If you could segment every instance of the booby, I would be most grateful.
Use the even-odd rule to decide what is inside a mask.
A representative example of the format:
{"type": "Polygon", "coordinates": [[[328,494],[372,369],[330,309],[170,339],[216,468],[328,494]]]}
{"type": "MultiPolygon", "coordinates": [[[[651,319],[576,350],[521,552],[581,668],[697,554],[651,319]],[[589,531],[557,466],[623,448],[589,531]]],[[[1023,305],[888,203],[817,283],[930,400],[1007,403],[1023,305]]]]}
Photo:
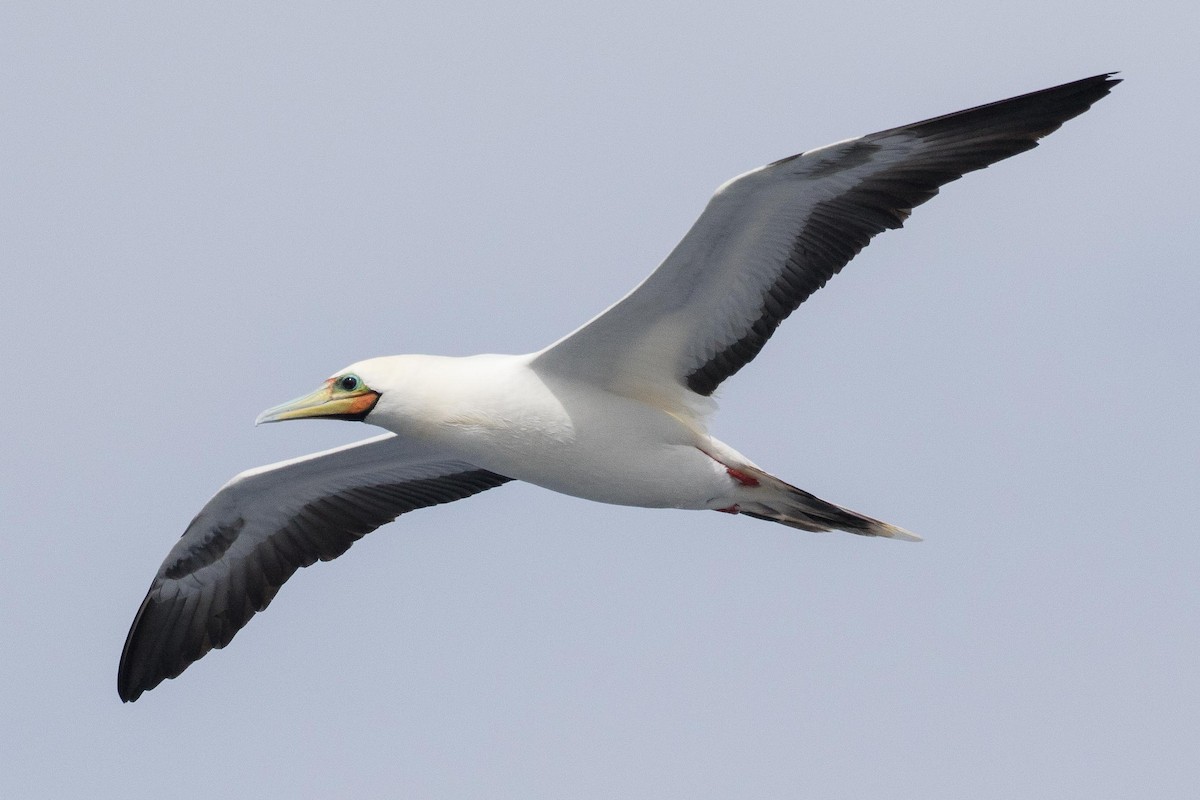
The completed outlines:
{"type": "Polygon", "coordinates": [[[311,394],[267,410],[257,422],[320,418],[362,421],[389,431],[365,441],[243,472],[222,487],[197,515],[162,563],[128,633],[119,666],[118,695],[128,703],[214,649],[224,647],[298,568],[339,556],[360,537],[411,510],[460,500],[516,479],[593,501],[634,506],[713,510],[752,517],[808,531],[838,530],[902,540],[919,538],[900,528],[825,501],[782,481],[706,431],[716,388],[754,358],[784,319],[883,230],[899,228],[915,206],[932,198],[943,184],[1025,150],[1109,93],[1119,80],[1110,73],[821,147],[755,169],[721,185],[689,232],[653,273],[621,300],[572,333],[535,354],[464,357],[402,355],[364,360],[337,372],[311,394]]]}

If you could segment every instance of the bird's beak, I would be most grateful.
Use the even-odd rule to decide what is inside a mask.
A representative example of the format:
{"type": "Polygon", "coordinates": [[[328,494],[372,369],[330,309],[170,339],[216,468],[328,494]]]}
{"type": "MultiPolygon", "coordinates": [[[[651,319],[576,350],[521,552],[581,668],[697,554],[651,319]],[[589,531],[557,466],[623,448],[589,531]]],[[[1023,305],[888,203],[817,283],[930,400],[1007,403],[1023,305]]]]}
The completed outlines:
{"type": "Polygon", "coordinates": [[[365,388],[352,392],[334,392],[333,380],[329,378],[321,388],[310,394],[286,403],[267,409],[256,418],[255,424],[310,418],[335,419],[355,421],[362,421],[374,407],[380,396],[378,392],[365,388]]]}

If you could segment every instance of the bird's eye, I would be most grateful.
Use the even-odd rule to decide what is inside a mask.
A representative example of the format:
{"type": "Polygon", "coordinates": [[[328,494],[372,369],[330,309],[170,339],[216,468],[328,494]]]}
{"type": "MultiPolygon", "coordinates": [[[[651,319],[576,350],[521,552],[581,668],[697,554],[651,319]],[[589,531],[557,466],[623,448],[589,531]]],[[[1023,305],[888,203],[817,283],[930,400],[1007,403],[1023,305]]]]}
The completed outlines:
{"type": "Polygon", "coordinates": [[[355,375],[345,375],[339,379],[337,383],[340,388],[345,391],[354,391],[360,388],[361,382],[359,378],[355,375]]]}

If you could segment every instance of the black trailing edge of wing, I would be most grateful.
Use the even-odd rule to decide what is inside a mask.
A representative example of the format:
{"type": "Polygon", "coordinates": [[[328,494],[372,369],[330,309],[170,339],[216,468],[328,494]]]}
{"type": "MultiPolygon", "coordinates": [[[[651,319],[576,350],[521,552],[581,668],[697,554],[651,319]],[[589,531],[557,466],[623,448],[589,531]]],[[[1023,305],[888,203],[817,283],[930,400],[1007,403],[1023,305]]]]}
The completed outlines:
{"type": "MultiPolygon", "coordinates": [[[[764,296],[762,310],[743,335],[686,376],[687,388],[705,397],[756,356],[781,322],[840,270],[880,232],[900,227],[914,208],[935,196],[941,186],[964,175],[1037,146],[1038,140],[1084,112],[1121,81],[1109,73],[864,136],[849,145],[838,161],[823,166],[810,177],[818,177],[867,164],[885,139],[899,135],[915,136],[926,144],[910,159],[885,166],[852,186],[841,195],[816,204],[795,237],[783,271],[764,296]]],[[[773,163],[776,167],[804,157],[800,154],[773,163]]]]}

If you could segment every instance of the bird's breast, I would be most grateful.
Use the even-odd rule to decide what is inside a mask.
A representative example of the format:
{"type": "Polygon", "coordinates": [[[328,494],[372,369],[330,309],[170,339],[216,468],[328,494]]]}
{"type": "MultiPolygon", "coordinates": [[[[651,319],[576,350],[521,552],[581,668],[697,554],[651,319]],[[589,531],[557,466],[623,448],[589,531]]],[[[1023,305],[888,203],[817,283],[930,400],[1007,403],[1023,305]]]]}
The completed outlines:
{"type": "Polygon", "coordinates": [[[705,507],[718,481],[728,481],[703,450],[709,439],[698,423],[662,407],[580,382],[545,380],[514,356],[443,361],[435,378],[414,382],[421,392],[409,391],[401,403],[382,395],[383,411],[372,420],[401,435],[419,437],[443,451],[488,470],[563,493],[601,502],[652,507],[705,507]]]}

